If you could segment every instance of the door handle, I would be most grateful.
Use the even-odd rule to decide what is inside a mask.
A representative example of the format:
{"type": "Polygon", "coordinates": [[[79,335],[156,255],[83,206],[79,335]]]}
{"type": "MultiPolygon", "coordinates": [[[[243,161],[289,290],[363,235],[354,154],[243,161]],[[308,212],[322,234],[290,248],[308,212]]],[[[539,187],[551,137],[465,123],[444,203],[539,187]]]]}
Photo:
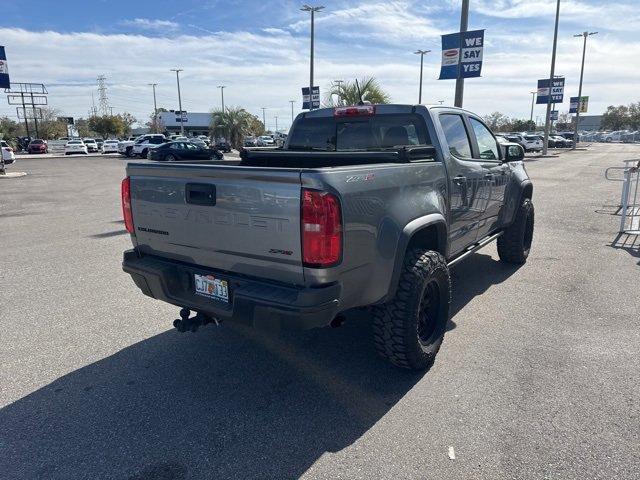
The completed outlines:
{"type": "Polygon", "coordinates": [[[494,177],[494,175],[490,173],[488,173],[484,175],[484,178],[490,180],[492,180],[494,177]]]}
{"type": "Polygon", "coordinates": [[[464,176],[457,176],[453,178],[453,182],[459,185],[465,184],[467,182],[467,178],[464,176]]]}
{"type": "Polygon", "coordinates": [[[185,197],[186,203],[205,206],[216,206],[216,190],[215,185],[194,183],[187,183],[185,189],[185,197]]]}

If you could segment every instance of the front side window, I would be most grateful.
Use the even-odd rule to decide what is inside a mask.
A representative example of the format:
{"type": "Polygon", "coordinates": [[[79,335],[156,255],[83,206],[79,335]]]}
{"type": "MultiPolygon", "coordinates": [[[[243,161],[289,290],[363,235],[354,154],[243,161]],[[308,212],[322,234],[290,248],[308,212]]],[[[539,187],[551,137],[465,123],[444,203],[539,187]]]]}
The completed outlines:
{"type": "Polygon", "coordinates": [[[464,123],[461,116],[457,114],[443,114],[439,117],[444,133],[445,137],[449,146],[450,153],[455,156],[465,158],[472,158],[470,143],[464,123]]]}
{"type": "Polygon", "coordinates": [[[475,134],[478,146],[480,159],[493,160],[499,160],[499,151],[497,143],[494,137],[487,127],[477,119],[470,117],[470,122],[475,134]]]}

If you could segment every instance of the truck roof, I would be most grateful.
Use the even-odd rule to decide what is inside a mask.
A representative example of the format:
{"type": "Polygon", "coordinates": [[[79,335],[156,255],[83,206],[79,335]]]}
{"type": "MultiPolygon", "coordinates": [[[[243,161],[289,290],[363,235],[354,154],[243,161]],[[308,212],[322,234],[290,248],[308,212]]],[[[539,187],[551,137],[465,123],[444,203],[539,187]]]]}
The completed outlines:
{"type": "MultiPolygon", "coordinates": [[[[469,111],[458,107],[447,106],[438,104],[430,104],[426,105],[418,104],[364,104],[374,106],[376,110],[376,114],[395,114],[410,113],[420,109],[433,110],[440,109],[455,110],[469,114],[476,115],[469,111]]],[[[322,108],[311,111],[299,113],[298,115],[306,118],[325,117],[333,116],[335,108],[343,108],[343,106],[336,107],[332,107],[322,108]]]]}

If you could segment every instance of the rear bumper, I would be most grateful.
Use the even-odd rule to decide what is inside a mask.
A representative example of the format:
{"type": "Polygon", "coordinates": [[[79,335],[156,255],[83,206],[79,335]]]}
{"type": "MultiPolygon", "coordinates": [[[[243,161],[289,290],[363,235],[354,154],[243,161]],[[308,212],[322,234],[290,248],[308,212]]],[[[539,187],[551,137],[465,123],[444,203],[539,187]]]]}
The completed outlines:
{"type": "Polygon", "coordinates": [[[145,295],[218,318],[222,320],[228,320],[270,330],[287,329],[309,329],[329,325],[338,312],[341,287],[338,283],[319,288],[309,288],[277,284],[221,272],[197,266],[151,256],[139,257],[135,250],[128,250],[124,253],[123,270],[130,274],[135,283],[145,295]],[[194,284],[194,274],[212,274],[228,281],[230,301],[227,303],[196,295],[194,284]]]}

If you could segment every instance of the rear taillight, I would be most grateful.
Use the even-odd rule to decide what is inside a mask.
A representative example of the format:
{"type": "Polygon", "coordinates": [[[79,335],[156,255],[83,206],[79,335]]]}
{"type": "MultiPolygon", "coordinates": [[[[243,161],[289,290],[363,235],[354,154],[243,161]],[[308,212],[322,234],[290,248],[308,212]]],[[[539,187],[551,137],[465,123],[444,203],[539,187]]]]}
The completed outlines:
{"type": "Polygon", "coordinates": [[[130,234],[134,234],[134,228],[131,205],[130,182],[130,177],[126,177],[122,182],[121,187],[121,199],[122,203],[123,217],[125,224],[126,229],[130,234]]]}
{"type": "Polygon", "coordinates": [[[334,117],[342,117],[365,116],[371,116],[375,115],[376,110],[374,105],[357,105],[359,106],[338,107],[334,109],[334,117]]]}
{"type": "Polygon", "coordinates": [[[301,210],[301,225],[303,262],[305,266],[318,268],[327,267],[337,264],[341,260],[342,250],[342,222],[340,205],[336,196],[327,192],[306,189],[302,189],[301,210]]]}

